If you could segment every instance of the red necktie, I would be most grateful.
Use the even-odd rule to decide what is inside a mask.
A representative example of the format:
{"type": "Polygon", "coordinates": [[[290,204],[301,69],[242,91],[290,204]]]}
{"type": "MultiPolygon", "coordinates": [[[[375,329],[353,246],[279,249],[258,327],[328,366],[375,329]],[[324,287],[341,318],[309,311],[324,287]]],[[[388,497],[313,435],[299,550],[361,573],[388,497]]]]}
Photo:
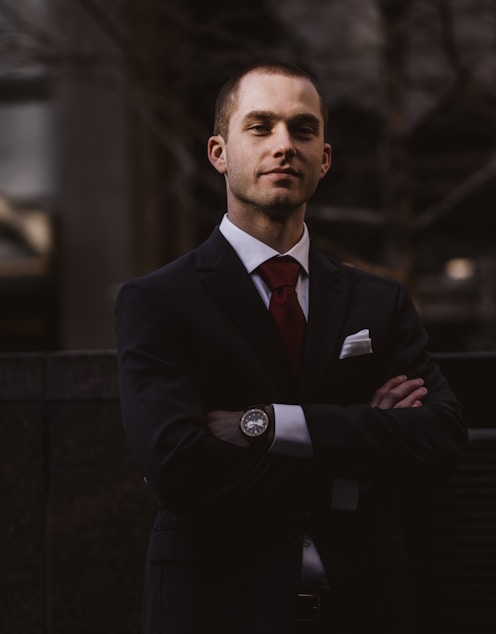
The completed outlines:
{"type": "Polygon", "coordinates": [[[269,311],[279,329],[294,372],[296,376],[300,375],[305,329],[305,318],[297,297],[295,287],[299,276],[300,266],[298,262],[291,258],[286,256],[272,258],[257,268],[262,278],[269,287],[271,292],[269,311]]]}

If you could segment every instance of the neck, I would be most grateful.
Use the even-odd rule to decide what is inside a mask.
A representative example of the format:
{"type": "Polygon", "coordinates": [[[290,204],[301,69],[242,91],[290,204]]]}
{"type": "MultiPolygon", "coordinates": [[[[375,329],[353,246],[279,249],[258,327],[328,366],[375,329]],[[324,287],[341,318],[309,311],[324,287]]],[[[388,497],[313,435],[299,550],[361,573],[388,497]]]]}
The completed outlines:
{"type": "Polygon", "coordinates": [[[235,211],[229,210],[228,215],[229,220],[239,228],[274,249],[280,253],[284,253],[291,249],[302,237],[304,229],[304,212],[290,215],[281,220],[272,218],[265,213],[246,214],[246,212],[238,215],[235,211]]]}

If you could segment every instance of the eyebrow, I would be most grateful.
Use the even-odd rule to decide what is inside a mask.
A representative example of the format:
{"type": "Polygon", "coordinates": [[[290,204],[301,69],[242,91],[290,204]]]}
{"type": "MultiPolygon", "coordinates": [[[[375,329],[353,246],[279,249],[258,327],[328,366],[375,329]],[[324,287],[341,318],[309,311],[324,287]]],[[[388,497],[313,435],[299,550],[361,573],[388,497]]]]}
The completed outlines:
{"type": "MultiPolygon", "coordinates": [[[[282,117],[273,111],[261,110],[259,111],[250,111],[243,119],[244,123],[247,124],[254,121],[261,120],[274,122],[282,120],[282,117]]],[[[317,131],[320,130],[321,123],[319,118],[312,114],[308,113],[301,113],[293,116],[290,120],[290,124],[297,124],[306,123],[314,126],[317,131]]]]}

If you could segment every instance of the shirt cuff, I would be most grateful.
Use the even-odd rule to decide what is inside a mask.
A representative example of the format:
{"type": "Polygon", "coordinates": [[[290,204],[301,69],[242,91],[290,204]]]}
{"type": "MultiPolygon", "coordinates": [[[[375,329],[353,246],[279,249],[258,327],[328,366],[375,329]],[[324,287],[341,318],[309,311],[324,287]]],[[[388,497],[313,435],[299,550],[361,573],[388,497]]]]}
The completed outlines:
{"type": "Polygon", "coordinates": [[[273,442],[269,450],[272,453],[280,454],[288,456],[308,459],[313,457],[313,452],[311,440],[308,430],[304,413],[302,407],[296,405],[278,404],[274,404],[275,433],[273,442]]]}

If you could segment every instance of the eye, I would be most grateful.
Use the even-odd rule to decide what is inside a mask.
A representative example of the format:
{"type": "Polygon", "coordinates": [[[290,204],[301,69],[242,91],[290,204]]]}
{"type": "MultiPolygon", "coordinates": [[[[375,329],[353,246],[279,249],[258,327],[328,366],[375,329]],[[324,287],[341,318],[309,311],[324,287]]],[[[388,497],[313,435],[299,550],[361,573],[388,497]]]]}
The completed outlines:
{"type": "Polygon", "coordinates": [[[249,130],[258,136],[264,135],[270,133],[270,128],[267,124],[263,124],[259,123],[258,124],[254,124],[249,127],[249,130]]]}
{"type": "Polygon", "coordinates": [[[316,133],[315,129],[311,126],[307,125],[302,125],[294,128],[293,133],[293,134],[302,138],[309,138],[315,135],[316,133]]]}

